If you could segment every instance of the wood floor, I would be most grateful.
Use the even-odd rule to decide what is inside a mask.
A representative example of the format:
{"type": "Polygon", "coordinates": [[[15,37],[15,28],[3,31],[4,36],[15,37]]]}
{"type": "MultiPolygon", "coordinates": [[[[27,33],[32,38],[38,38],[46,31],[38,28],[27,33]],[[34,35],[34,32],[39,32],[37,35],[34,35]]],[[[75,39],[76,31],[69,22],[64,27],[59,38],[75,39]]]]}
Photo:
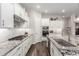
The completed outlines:
{"type": "Polygon", "coordinates": [[[46,42],[44,41],[42,42],[40,42],[33,45],[31,47],[26,55],[27,56],[49,56],[50,55],[49,52],[48,48],[46,46],[46,42]]]}

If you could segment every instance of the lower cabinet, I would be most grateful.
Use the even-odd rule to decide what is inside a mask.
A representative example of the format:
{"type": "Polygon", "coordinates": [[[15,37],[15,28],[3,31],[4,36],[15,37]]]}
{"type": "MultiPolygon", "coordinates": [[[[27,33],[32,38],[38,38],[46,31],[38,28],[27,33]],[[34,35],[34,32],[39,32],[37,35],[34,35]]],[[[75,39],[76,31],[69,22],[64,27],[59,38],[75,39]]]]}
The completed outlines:
{"type": "Polygon", "coordinates": [[[28,40],[23,43],[23,55],[26,55],[28,51],[32,44],[33,40],[32,41],[32,36],[28,38],[28,40]]]}
{"type": "Polygon", "coordinates": [[[12,56],[22,56],[23,55],[22,51],[22,47],[21,46],[19,50],[18,48],[18,52],[17,50],[16,53],[12,56]]]}
{"type": "Polygon", "coordinates": [[[22,56],[22,44],[20,45],[7,54],[7,56],[17,56],[21,54],[22,56]]]}
{"type": "Polygon", "coordinates": [[[27,39],[21,44],[14,49],[10,52],[6,55],[8,56],[25,56],[27,53],[29,49],[32,44],[33,40],[32,42],[32,36],[29,37],[24,39],[27,39]]]}
{"type": "Polygon", "coordinates": [[[51,42],[50,43],[50,52],[51,56],[62,56],[61,52],[60,52],[56,46],[51,42]]]}
{"type": "Polygon", "coordinates": [[[27,42],[26,40],[23,44],[23,52],[22,50],[23,54],[23,55],[27,55],[26,54],[29,49],[28,47],[30,47],[28,45],[30,44],[28,44],[30,39],[28,37],[27,42]]]}

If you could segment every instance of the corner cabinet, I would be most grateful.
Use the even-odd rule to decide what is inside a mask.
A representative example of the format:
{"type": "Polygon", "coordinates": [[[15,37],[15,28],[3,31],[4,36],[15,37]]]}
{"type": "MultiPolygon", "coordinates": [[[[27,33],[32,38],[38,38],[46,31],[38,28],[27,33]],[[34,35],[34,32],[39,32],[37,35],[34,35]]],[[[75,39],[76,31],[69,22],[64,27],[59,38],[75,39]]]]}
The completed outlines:
{"type": "Polygon", "coordinates": [[[12,3],[1,3],[0,6],[0,12],[1,10],[0,15],[0,23],[1,21],[0,26],[2,28],[13,28],[14,24],[13,22],[14,22],[13,18],[14,12],[14,4],[12,3]]]}

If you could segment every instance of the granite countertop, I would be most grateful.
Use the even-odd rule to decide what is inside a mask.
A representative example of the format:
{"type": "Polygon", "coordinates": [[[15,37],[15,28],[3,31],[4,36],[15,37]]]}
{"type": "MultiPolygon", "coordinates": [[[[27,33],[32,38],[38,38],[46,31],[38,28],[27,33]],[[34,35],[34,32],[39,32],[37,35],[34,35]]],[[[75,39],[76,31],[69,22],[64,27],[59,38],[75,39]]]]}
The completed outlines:
{"type": "Polygon", "coordinates": [[[50,40],[57,48],[62,54],[66,56],[67,55],[79,55],[79,47],[76,46],[68,42],[67,42],[59,37],[60,38],[55,39],[55,36],[53,39],[53,36],[47,36],[50,40]],[[57,41],[58,41],[58,42],[57,43],[57,41]],[[60,41],[61,41],[61,42],[60,43],[60,41]]]}
{"type": "MultiPolygon", "coordinates": [[[[11,50],[15,48],[19,45],[24,41],[27,39],[22,39],[24,40],[8,40],[2,43],[0,43],[0,55],[4,56],[5,55],[11,51],[9,50],[11,50]]],[[[26,38],[30,37],[28,36],[24,37],[26,38]]]]}
{"type": "Polygon", "coordinates": [[[50,41],[56,45],[57,47],[62,49],[69,48],[75,48],[76,46],[64,40],[63,37],[60,36],[60,35],[57,35],[53,36],[47,36],[50,40],[50,41]]]}

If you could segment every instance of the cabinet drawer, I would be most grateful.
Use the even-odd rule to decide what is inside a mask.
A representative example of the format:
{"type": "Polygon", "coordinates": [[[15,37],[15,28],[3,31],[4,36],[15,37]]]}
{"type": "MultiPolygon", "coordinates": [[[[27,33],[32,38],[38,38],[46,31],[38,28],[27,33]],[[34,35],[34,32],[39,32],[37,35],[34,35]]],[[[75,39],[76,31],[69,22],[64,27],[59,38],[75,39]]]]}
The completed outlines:
{"type": "Polygon", "coordinates": [[[21,48],[17,51],[16,52],[13,56],[22,56],[23,54],[22,50],[24,49],[21,48]]]}
{"type": "Polygon", "coordinates": [[[13,56],[19,51],[22,49],[22,45],[21,45],[17,47],[7,54],[7,56],[13,56]]]}

